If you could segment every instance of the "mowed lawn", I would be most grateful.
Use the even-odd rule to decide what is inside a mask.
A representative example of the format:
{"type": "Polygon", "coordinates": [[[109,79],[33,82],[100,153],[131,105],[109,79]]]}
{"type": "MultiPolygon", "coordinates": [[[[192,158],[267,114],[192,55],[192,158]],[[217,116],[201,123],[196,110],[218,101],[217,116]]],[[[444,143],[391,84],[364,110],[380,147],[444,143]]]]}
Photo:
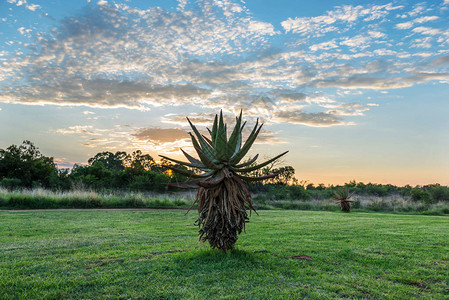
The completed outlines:
{"type": "Polygon", "coordinates": [[[198,228],[193,225],[196,213],[191,211],[186,217],[183,211],[46,211],[0,212],[0,299],[68,298],[83,299],[114,298],[133,299],[152,298],[167,299],[190,298],[199,299],[232,298],[297,298],[301,297],[322,298],[389,298],[394,299],[429,298],[441,299],[449,298],[449,217],[371,213],[354,213],[299,211],[261,211],[259,216],[253,214],[246,233],[240,235],[235,251],[226,253],[210,250],[208,245],[199,243],[197,237],[198,228]]]}

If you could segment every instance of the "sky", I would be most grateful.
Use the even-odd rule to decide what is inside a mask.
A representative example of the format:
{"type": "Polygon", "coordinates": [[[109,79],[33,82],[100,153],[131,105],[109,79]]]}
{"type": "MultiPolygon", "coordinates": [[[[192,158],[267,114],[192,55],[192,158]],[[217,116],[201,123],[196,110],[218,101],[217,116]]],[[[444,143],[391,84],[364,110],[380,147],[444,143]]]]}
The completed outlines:
{"type": "Polygon", "coordinates": [[[259,118],[264,124],[264,129],[250,154],[259,153],[263,159],[290,150],[280,165],[294,166],[298,180],[314,183],[339,184],[353,180],[364,182],[421,185],[434,183],[449,184],[449,1],[356,1],[250,0],[242,1],[220,0],[145,0],[116,1],[106,0],[76,1],[0,0],[0,149],[30,139],[44,155],[53,157],[60,168],[71,168],[75,163],[84,164],[98,152],[134,151],[139,149],[157,159],[159,154],[182,158],[181,148],[193,154],[188,135],[187,116],[203,130],[212,123],[214,115],[222,110],[229,124],[240,111],[251,126],[259,118]]]}

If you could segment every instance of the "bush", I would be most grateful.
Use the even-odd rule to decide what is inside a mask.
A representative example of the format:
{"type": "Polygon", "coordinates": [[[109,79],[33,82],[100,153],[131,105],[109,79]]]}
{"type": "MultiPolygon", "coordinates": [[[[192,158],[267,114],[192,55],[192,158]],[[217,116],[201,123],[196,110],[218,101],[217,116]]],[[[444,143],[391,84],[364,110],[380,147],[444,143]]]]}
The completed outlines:
{"type": "Polygon", "coordinates": [[[18,178],[3,178],[0,182],[0,186],[10,190],[16,189],[20,187],[22,183],[20,179],[18,178]]]}
{"type": "Polygon", "coordinates": [[[290,199],[301,200],[306,200],[310,199],[310,195],[308,191],[304,189],[304,187],[297,185],[291,185],[293,186],[288,186],[290,199]]]}
{"type": "Polygon", "coordinates": [[[448,201],[449,203],[449,188],[438,185],[436,185],[429,189],[429,193],[430,193],[432,197],[435,202],[446,201],[448,201]]]}
{"type": "Polygon", "coordinates": [[[357,209],[361,208],[361,201],[359,199],[355,199],[357,200],[353,200],[355,201],[351,204],[352,208],[357,209]]]}
{"type": "Polygon", "coordinates": [[[410,193],[413,201],[417,202],[421,202],[426,204],[430,204],[434,202],[434,200],[429,192],[426,191],[419,188],[413,188],[410,193]]]}
{"type": "Polygon", "coordinates": [[[254,204],[260,205],[265,204],[266,204],[267,199],[262,195],[255,195],[257,196],[253,197],[252,202],[254,204]]]}
{"type": "Polygon", "coordinates": [[[381,199],[383,200],[373,200],[370,204],[369,203],[367,207],[369,210],[376,211],[387,211],[388,209],[388,204],[385,200],[381,199]]]}

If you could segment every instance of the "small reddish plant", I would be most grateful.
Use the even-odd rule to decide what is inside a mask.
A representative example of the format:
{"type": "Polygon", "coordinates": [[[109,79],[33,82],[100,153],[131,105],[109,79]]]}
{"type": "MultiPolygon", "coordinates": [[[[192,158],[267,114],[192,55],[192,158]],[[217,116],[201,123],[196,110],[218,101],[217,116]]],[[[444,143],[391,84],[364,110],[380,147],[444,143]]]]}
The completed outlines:
{"type": "Polygon", "coordinates": [[[334,196],[331,198],[334,200],[340,205],[341,211],[346,212],[350,212],[351,207],[350,204],[354,201],[350,199],[354,193],[349,193],[349,189],[347,186],[334,191],[334,196]]]}

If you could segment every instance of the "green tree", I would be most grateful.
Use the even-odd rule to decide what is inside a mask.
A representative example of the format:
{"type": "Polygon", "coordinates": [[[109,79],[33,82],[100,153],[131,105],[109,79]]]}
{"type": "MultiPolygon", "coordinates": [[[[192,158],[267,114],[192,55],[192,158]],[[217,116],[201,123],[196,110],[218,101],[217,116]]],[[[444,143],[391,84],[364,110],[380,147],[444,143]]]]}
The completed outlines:
{"type": "Polygon", "coordinates": [[[82,184],[92,188],[108,188],[115,187],[113,184],[113,171],[107,168],[102,161],[95,161],[92,165],[88,166],[75,165],[72,170],[71,174],[69,175],[72,181],[76,183],[82,183],[82,184]]]}
{"type": "Polygon", "coordinates": [[[435,202],[445,201],[449,201],[449,188],[447,187],[442,186],[439,184],[432,184],[422,187],[425,191],[429,192],[435,202]]]}
{"type": "Polygon", "coordinates": [[[288,184],[293,182],[295,178],[294,179],[295,169],[291,166],[282,166],[284,167],[274,168],[272,169],[264,172],[264,176],[271,173],[275,173],[279,174],[275,177],[267,180],[267,183],[271,183],[283,185],[288,185],[288,184]]]}
{"type": "Polygon", "coordinates": [[[101,162],[105,168],[109,170],[116,171],[124,170],[125,166],[125,165],[130,159],[129,155],[125,152],[117,152],[114,154],[110,152],[106,151],[107,152],[102,152],[97,154],[93,157],[88,160],[88,164],[92,166],[96,163],[101,162]]]}
{"type": "Polygon", "coordinates": [[[15,179],[16,183],[20,180],[20,185],[28,188],[40,186],[50,188],[52,180],[58,176],[58,171],[54,162],[53,157],[47,157],[41,154],[38,148],[30,141],[26,140],[20,146],[14,145],[9,146],[7,149],[0,149],[0,180],[9,179],[15,179]]]}
{"type": "Polygon", "coordinates": [[[429,192],[418,187],[414,187],[410,192],[411,197],[413,201],[420,202],[422,202],[426,204],[430,204],[434,202],[434,201],[431,194],[429,192]]]}
{"type": "Polygon", "coordinates": [[[152,169],[155,165],[155,163],[152,157],[148,154],[143,154],[140,149],[132,153],[131,158],[131,168],[136,169],[143,170],[147,171],[152,169]]]}

